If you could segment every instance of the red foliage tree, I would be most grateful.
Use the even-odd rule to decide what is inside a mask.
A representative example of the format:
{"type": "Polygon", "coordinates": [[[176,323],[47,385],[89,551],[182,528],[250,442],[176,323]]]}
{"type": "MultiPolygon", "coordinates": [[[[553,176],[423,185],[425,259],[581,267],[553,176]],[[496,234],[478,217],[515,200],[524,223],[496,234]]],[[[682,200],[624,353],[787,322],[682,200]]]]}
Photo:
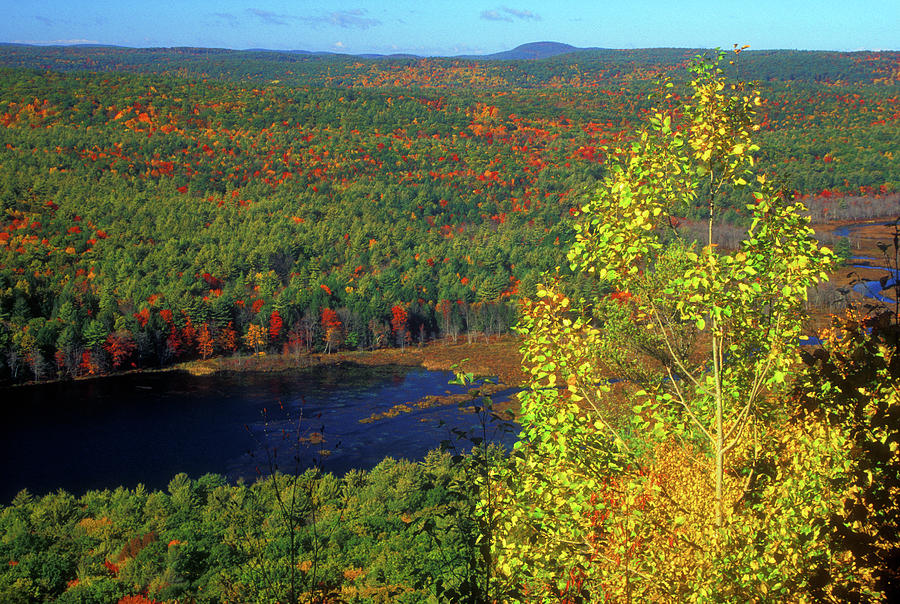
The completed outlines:
{"type": "Polygon", "coordinates": [[[83,375],[94,375],[100,372],[99,364],[91,351],[87,350],[87,351],[82,352],[81,361],[79,365],[79,372],[83,375]]]}
{"type": "Polygon", "coordinates": [[[186,321],[181,333],[181,344],[183,353],[187,354],[188,353],[195,349],[197,333],[189,316],[185,316],[186,321]]]}
{"type": "Polygon", "coordinates": [[[66,364],[66,355],[64,351],[59,349],[54,352],[54,358],[57,368],[57,372],[61,373],[65,370],[66,364]]]}
{"type": "Polygon", "coordinates": [[[134,317],[142,328],[146,326],[149,321],[150,317],[150,309],[145,307],[138,312],[133,314],[134,317]]]}
{"type": "Polygon", "coordinates": [[[221,280],[215,277],[207,272],[202,273],[202,277],[211,289],[220,289],[223,284],[221,280]]]}
{"type": "Polygon", "coordinates": [[[287,342],[285,342],[286,352],[294,354],[298,353],[304,344],[304,337],[305,333],[302,324],[299,322],[293,325],[287,334],[287,342]]]}
{"type": "Polygon", "coordinates": [[[132,595],[126,596],[118,600],[117,604],[162,604],[154,600],[148,598],[142,595],[132,595]]]}
{"type": "Polygon", "coordinates": [[[271,313],[269,324],[269,339],[270,343],[276,343],[283,327],[283,321],[278,311],[276,310],[271,313]]]}
{"type": "Polygon", "coordinates": [[[108,335],[103,347],[109,355],[113,369],[118,369],[134,353],[136,346],[131,333],[126,330],[121,330],[108,335]]]}
{"type": "Polygon", "coordinates": [[[402,306],[396,305],[392,309],[392,315],[391,322],[392,334],[403,348],[409,342],[410,338],[408,327],[408,312],[402,306]]]}
{"type": "Polygon", "coordinates": [[[173,358],[177,358],[181,353],[183,349],[182,345],[181,334],[180,332],[174,324],[170,324],[169,333],[166,340],[166,344],[169,351],[173,358]]]}

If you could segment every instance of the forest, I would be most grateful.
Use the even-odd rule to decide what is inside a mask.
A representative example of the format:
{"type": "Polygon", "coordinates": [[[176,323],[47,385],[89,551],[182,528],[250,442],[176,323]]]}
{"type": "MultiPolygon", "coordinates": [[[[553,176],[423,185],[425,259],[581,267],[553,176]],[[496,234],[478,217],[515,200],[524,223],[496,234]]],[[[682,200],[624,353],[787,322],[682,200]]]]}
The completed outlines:
{"type": "MultiPolygon", "coordinates": [[[[293,472],[268,453],[257,481],[232,483],[217,475],[175,475],[165,490],[113,487],[79,494],[22,492],[0,510],[0,599],[11,602],[555,602],[881,602],[900,595],[900,323],[897,305],[855,301],[803,346],[810,289],[828,280],[839,262],[816,238],[812,219],[885,217],[897,202],[898,53],[706,53],[679,50],[593,51],[531,62],[351,58],[196,50],[56,49],[3,47],[3,218],[0,298],[7,381],[81,376],[222,354],[366,348],[517,331],[524,377],[516,419],[522,430],[511,452],[463,430],[417,463],[387,458],[369,472],[293,472]]],[[[301,424],[284,432],[283,460],[309,454],[301,424]]],[[[878,245],[894,272],[900,259],[900,226],[894,220],[893,241],[878,245]]],[[[495,409],[488,395],[472,390],[482,427],[495,409]]],[[[882,290],[900,299],[897,275],[881,279],[882,290]]],[[[459,373],[458,384],[474,387],[474,375],[459,373]]]]}
{"type": "MultiPolygon", "coordinates": [[[[678,104],[686,84],[684,65],[697,50],[583,51],[539,61],[486,61],[443,59],[384,59],[196,49],[53,48],[6,45],[0,48],[0,122],[3,126],[0,177],[0,374],[6,382],[99,374],[121,369],[157,367],[181,360],[259,351],[368,349],[470,334],[503,334],[516,322],[518,294],[532,291],[542,272],[563,266],[576,208],[605,173],[606,146],[626,143],[653,103],[662,78],[671,78],[678,92],[665,102],[678,104]]],[[[759,164],[797,197],[816,201],[822,215],[852,203],[865,216],[879,215],[880,200],[897,191],[899,165],[893,157],[897,132],[900,56],[896,53],[747,52],[733,75],[759,80],[762,96],[759,164]]],[[[727,220],[746,221],[741,194],[727,201],[727,220]]]]}

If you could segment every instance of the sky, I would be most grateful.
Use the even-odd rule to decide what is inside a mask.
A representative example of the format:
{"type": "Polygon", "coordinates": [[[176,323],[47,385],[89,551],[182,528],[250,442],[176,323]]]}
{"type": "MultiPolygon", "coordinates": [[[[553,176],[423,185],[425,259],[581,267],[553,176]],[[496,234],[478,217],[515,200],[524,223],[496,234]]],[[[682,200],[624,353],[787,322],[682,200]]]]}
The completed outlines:
{"type": "Polygon", "coordinates": [[[900,0],[558,0],[554,2],[521,0],[145,0],[138,2],[123,0],[3,0],[5,17],[0,24],[0,42],[39,44],[108,44],[135,47],[189,46],[238,49],[257,48],[382,54],[407,53],[428,56],[493,53],[536,41],[556,41],[579,47],[626,48],[658,47],[729,48],[735,43],[751,45],[751,49],[864,50],[900,50],[900,0]]]}

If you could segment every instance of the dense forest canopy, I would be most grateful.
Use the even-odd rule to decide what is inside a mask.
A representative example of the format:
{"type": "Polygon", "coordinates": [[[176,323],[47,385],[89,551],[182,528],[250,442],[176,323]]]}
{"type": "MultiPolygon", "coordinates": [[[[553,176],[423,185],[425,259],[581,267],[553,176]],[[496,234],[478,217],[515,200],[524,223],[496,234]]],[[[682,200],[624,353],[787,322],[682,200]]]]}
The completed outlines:
{"type": "MultiPolygon", "coordinates": [[[[522,430],[511,452],[491,444],[486,424],[494,408],[484,389],[472,389],[480,432],[453,431],[444,448],[415,463],[386,459],[370,472],[300,473],[302,455],[326,454],[300,418],[276,426],[278,448],[266,453],[257,482],[229,484],[224,477],[176,475],[163,491],[123,488],[36,496],[23,489],[0,513],[0,600],[7,602],[402,602],[897,601],[900,593],[900,328],[897,307],[849,308],[818,333],[820,344],[800,346],[809,286],[828,277],[834,253],[816,242],[810,221],[848,214],[878,216],[896,208],[897,83],[882,68],[897,56],[784,53],[784,74],[747,85],[722,72],[723,58],[692,61],[687,83],[669,50],[623,52],[628,68],[613,75],[582,74],[590,86],[554,80],[575,55],[538,63],[401,61],[348,63],[346,57],[302,58],[329,78],[289,84],[228,77],[112,71],[5,70],[0,118],[4,122],[0,310],[9,378],[88,373],[244,349],[369,347],[446,335],[503,330],[511,323],[516,296],[524,378],[517,418],[522,430]],[[869,77],[832,76],[859,56],[872,57],[869,77]],[[511,72],[551,74],[525,86],[494,85],[511,72]],[[737,245],[721,245],[717,230],[742,232],[737,245]],[[797,198],[816,198],[813,214],[797,198]],[[788,179],[786,192],[769,177],[788,179]]],[[[900,259],[900,227],[895,220],[891,245],[878,244],[894,271],[900,259]]],[[[205,72],[232,70],[240,55],[202,57],[205,72]]],[[[173,51],[81,50],[76,53],[167,57],[173,51]]],[[[762,75],[777,67],[764,52],[746,63],[762,75]]],[[[259,55],[260,72],[270,74],[280,55],[259,55]]],[[[880,288],[900,295],[900,283],[885,276],[880,288]]],[[[473,374],[457,374],[458,386],[474,386],[473,374]]]]}
{"type": "MultiPolygon", "coordinates": [[[[363,348],[468,332],[501,333],[514,322],[516,295],[532,290],[542,272],[564,265],[574,210],[604,174],[606,145],[626,143],[634,124],[644,119],[662,78],[670,77],[683,94],[685,62],[700,51],[683,49],[581,51],[534,62],[415,57],[368,59],[351,56],[185,48],[43,47],[0,45],[0,206],[0,370],[4,379],[25,379],[101,372],[237,351],[363,348]]],[[[761,80],[761,168],[779,177],[791,193],[845,203],[851,195],[877,212],[880,197],[898,190],[900,166],[894,159],[900,113],[900,52],[854,53],[768,51],[744,53],[734,75],[761,80]]],[[[741,222],[746,200],[735,195],[725,215],[741,222]]]]}

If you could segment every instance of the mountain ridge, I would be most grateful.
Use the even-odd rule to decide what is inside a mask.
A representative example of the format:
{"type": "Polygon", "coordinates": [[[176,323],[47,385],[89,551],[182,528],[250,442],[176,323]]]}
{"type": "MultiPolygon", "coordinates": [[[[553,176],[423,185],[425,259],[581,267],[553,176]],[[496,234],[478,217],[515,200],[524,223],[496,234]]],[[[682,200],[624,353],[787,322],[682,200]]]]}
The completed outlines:
{"type": "Polygon", "coordinates": [[[466,58],[476,58],[482,60],[537,60],[584,50],[598,50],[594,47],[588,48],[580,48],[564,43],[549,41],[540,41],[520,45],[510,50],[484,55],[474,55],[466,58]]]}
{"type": "MultiPolygon", "coordinates": [[[[257,47],[242,49],[179,46],[169,47],[139,47],[111,44],[90,43],[72,44],[33,44],[13,42],[0,42],[0,46],[16,46],[40,48],[112,48],[136,50],[154,50],[189,49],[217,51],[280,53],[313,56],[345,56],[371,59],[386,58],[426,58],[432,55],[420,55],[413,53],[346,53],[331,51],[314,51],[302,49],[273,49],[257,47]]],[[[456,58],[478,60],[536,60],[574,52],[589,50],[602,50],[598,47],[578,47],[565,43],[550,41],[539,41],[522,44],[508,50],[485,54],[455,55],[433,55],[436,58],[456,58]]]]}

